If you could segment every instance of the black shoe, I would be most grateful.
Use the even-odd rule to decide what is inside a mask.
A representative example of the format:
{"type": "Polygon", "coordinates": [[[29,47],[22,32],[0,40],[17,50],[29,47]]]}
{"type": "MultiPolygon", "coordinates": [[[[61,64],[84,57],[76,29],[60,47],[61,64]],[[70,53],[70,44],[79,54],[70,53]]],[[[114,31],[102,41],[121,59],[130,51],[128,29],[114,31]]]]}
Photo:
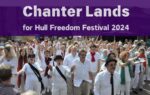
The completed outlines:
{"type": "Polygon", "coordinates": [[[143,91],[143,89],[141,88],[139,88],[139,91],[143,91]]]}
{"type": "Polygon", "coordinates": [[[134,90],[132,91],[134,94],[138,94],[138,92],[134,90]]]}

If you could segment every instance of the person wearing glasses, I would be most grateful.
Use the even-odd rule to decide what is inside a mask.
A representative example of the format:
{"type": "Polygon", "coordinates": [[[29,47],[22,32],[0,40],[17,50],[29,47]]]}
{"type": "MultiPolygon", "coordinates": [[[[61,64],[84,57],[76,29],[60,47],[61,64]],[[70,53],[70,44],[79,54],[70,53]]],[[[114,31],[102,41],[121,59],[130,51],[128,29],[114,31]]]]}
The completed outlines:
{"type": "Polygon", "coordinates": [[[106,69],[103,71],[99,72],[96,76],[94,86],[94,95],[119,95],[120,89],[119,91],[120,83],[120,78],[119,74],[115,72],[115,68],[116,68],[117,61],[116,59],[108,58],[106,61],[105,65],[106,69]]]}

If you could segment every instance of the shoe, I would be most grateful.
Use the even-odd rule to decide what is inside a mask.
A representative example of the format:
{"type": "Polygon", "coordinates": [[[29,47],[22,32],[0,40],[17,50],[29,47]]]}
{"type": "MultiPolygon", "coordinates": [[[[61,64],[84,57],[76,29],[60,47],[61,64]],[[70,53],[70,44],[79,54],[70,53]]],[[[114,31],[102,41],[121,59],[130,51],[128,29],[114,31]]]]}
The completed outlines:
{"type": "Polygon", "coordinates": [[[143,91],[143,89],[141,88],[139,88],[139,91],[143,91]]]}
{"type": "Polygon", "coordinates": [[[50,91],[48,87],[46,92],[48,92],[49,94],[50,91]]]}
{"type": "Polygon", "coordinates": [[[134,90],[132,91],[134,94],[138,94],[138,92],[134,90]]]}

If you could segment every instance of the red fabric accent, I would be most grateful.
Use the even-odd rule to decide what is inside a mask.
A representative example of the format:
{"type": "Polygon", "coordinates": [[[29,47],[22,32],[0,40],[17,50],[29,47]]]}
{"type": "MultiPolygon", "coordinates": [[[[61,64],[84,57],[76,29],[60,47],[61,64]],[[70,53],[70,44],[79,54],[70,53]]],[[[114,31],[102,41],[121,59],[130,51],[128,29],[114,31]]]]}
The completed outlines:
{"type": "Polygon", "coordinates": [[[90,52],[91,56],[91,61],[94,62],[95,62],[95,54],[97,53],[93,52],[90,52]]]}
{"type": "MultiPolygon", "coordinates": [[[[144,58],[142,59],[146,60],[146,58],[145,54],[141,54],[140,53],[139,58],[144,58]]],[[[143,65],[146,69],[146,62],[147,61],[143,62],[143,65]]]]}
{"type": "Polygon", "coordinates": [[[50,75],[49,77],[48,72],[50,68],[48,67],[49,63],[52,59],[50,58],[45,58],[45,62],[47,66],[45,70],[44,76],[47,76],[49,79],[50,75]]]}
{"type": "MultiPolygon", "coordinates": [[[[26,57],[19,56],[18,63],[17,71],[21,70],[24,64],[27,63],[27,57],[25,56],[26,57]]],[[[19,75],[17,80],[17,84],[18,88],[20,87],[21,83],[21,75],[19,75]]],[[[25,75],[24,79],[24,81],[26,77],[25,75]]]]}

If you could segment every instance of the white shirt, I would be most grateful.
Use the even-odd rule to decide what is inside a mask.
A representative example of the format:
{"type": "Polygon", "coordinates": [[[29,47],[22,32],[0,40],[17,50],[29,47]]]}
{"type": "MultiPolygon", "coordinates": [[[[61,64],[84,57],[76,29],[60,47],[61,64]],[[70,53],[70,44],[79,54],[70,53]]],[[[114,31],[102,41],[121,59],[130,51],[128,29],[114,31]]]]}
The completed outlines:
{"type": "MultiPolygon", "coordinates": [[[[107,70],[103,70],[105,71],[99,72],[96,76],[94,86],[94,95],[111,95],[111,87],[112,89],[110,82],[111,75],[107,70]]],[[[118,76],[121,76],[117,73],[115,71],[113,75],[114,85],[114,95],[117,95],[119,93],[120,89],[119,90],[120,84],[120,77],[118,76]]]]}
{"type": "Polygon", "coordinates": [[[40,67],[44,70],[45,70],[46,66],[47,66],[45,62],[45,58],[44,51],[42,51],[40,52],[41,56],[41,60],[40,58],[39,61],[36,62],[38,62],[40,67]]]}
{"type": "Polygon", "coordinates": [[[74,75],[74,86],[79,87],[80,87],[81,84],[83,80],[88,82],[92,82],[91,81],[89,77],[89,72],[91,72],[90,63],[91,62],[86,59],[84,63],[81,63],[80,59],[78,58],[76,59],[75,59],[72,65],[73,66],[75,66],[74,75]]]}
{"type": "Polygon", "coordinates": [[[66,55],[64,59],[63,65],[68,66],[70,69],[71,67],[74,59],[75,60],[77,57],[78,59],[78,55],[77,53],[74,57],[71,53],[67,55],[66,55]]]}
{"type": "MultiPolygon", "coordinates": [[[[28,83],[34,81],[38,81],[38,79],[34,72],[33,71],[28,63],[27,63],[23,66],[22,71],[25,72],[26,76],[26,83],[28,83]]],[[[42,69],[38,64],[37,62],[31,65],[35,66],[34,67],[40,71],[42,71],[42,69]]]]}
{"type": "Polygon", "coordinates": [[[97,71],[98,61],[100,61],[100,55],[97,51],[95,54],[95,62],[92,62],[91,59],[91,55],[89,51],[86,56],[86,59],[90,60],[91,64],[91,72],[95,73],[97,71]]]}
{"type": "Polygon", "coordinates": [[[18,61],[17,57],[15,57],[10,60],[6,60],[4,57],[2,64],[6,64],[11,66],[12,68],[12,74],[17,74],[18,61]]]}
{"type": "MultiPolygon", "coordinates": [[[[67,86],[66,82],[65,81],[61,76],[57,70],[55,66],[53,66],[53,70],[51,72],[49,69],[49,73],[52,77],[52,85],[53,87],[57,87],[61,86],[64,87],[62,86],[67,86]]],[[[70,74],[70,69],[66,66],[61,65],[59,66],[58,67],[65,77],[68,77],[70,74]]]]}

